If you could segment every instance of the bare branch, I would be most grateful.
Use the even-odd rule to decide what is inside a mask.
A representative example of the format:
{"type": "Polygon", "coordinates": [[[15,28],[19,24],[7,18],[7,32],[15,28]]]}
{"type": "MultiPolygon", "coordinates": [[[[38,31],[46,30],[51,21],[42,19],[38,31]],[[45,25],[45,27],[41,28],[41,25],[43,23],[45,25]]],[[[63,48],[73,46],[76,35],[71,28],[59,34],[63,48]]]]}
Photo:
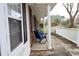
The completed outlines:
{"type": "Polygon", "coordinates": [[[79,11],[79,2],[77,5],[77,9],[74,15],[74,19],[75,17],[79,11]]]}
{"type": "Polygon", "coordinates": [[[70,13],[72,13],[73,3],[70,3],[70,13]]]}
{"type": "Polygon", "coordinates": [[[67,4],[67,9],[69,9],[69,4],[67,2],[66,6],[67,4]]]}
{"type": "Polygon", "coordinates": [[[63,2],[63,5],[67,11],[70,16],[71,16],[71,12],[69,10],[69,4],[67,4],[67,7],[63,2]]]}

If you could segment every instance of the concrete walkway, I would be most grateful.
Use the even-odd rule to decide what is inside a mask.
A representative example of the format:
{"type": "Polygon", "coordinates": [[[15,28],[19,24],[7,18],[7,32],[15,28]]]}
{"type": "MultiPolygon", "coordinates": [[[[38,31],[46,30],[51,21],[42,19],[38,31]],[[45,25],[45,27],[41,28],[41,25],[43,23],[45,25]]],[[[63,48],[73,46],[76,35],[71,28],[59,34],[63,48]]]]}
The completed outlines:
{"type": "Polygon", "coordinates": [[[39,44],[38,42],[34,43],[32,47],[31,56],[70,56],[74,55],[75,56],[79,56],[79,48],[76,46],[77,45],[72,42],[68,40],[57,35],[52,35],[52,45],[53,49],[49,50],[47,48],[47,42],[44,44],[39,44]]]}

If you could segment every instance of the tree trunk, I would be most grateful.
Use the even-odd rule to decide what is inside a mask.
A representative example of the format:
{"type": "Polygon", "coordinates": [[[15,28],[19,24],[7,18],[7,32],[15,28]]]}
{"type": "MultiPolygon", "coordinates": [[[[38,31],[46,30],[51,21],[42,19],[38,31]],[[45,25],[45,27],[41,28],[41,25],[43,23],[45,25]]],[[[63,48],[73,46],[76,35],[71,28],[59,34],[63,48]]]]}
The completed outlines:
{"type": "Polygon", "coordinates": [[[71,28],[74,27],[74,17],[70,17],[70,26],[71,28]]]}

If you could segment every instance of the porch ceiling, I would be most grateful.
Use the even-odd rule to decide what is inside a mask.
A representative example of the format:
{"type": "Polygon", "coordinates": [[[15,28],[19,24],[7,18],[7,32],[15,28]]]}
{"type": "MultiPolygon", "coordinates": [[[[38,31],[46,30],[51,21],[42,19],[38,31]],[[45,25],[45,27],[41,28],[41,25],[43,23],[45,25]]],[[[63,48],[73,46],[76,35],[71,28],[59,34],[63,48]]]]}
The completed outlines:
{"type": "MultiPolygon", "coordinates": [[[[41,4],[37,4],[33,3],[35,4],[29,4],[32,10],[33,15],[37,15],[35,16],[39,18],[47,16],[47,15],[48,11],[47,13],[48,8],[47,10],[48,6],[48,4],[43,4],[39,3],[41,4]]],[[[55,3],[51,3],[53,4],[50,4],[51,9],[57,4],[55,3]]]]}

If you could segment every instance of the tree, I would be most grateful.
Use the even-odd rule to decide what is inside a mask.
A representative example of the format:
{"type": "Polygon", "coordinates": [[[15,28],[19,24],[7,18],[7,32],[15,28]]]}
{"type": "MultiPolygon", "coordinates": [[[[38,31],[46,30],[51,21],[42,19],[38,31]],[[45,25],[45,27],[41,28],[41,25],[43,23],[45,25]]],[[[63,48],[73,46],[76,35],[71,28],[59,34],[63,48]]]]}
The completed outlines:
{"type": "Polygon", "coordinates": [[[51,23],[52,27],[55,26],[59,25],[60,21],[59,17],[61,17],[57,15],[53,15],[52,17],[51,15],[51,21],[52,19],[51,23]]]}
{"type": "Polygon", "coordinates": [[[67,11],[70,17],[70,27],[74,27],[74,21],[76,16],[79,11],[79,3],[77,3],[77,8],[73,16],[72,13],[74,11],[72,11],[74,4],[75,3],[70,3],[64,4],[63,2],[63,5],[67,11]]]}
{"type": "Polygon", "coordinates": [[[69,24],[69,19],[65,20],[61,20],[60,24],[64,27],[69,27],[70,23],[69,24]]]}

